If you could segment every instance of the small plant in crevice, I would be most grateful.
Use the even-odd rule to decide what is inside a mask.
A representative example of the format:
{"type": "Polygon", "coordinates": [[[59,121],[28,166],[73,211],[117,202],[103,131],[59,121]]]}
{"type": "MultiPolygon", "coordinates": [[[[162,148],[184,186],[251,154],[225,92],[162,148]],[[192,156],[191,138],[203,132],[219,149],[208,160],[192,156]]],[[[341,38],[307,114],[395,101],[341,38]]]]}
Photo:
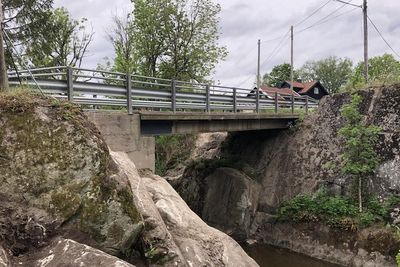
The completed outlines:
{"type": "Polygon", "coordinates": [[[369,175],[373,173],[380,161],[378,156],[374,150],[374,148],[379,136],[380,128],[374,125],[368,125],[365,121],[359,110],[362,102],[362,97],[356,93],[351,96],[351,102],[343,106],[341,110],[341,114],[346,121],[344,126],[339,129],[339,133],[345,140],[345,144],[344,151],[342,155],[343,165],[342,169],[345,174],[350,175],[353,179],[353,184],[354,198],[358,200],[359,212],[363,212],[363,205],[368,189],[366,182],[369,175]]]}

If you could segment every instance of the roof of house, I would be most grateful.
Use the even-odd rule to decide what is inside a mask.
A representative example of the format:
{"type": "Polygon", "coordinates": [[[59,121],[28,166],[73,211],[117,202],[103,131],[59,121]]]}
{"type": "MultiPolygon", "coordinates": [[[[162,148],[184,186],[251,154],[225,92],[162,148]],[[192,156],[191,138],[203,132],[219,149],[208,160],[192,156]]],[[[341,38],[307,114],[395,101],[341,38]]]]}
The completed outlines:
{"type": "MultiPolygon", "coordinates": [[[[294,88],[298,88],[302,89],[297,93],[301,94],[305,94],[316,85],[321,83],[318,82],[320,81],[312,81],[310,82],[305,83],[299,82],[293,82],[293,86],[294,88]]],[[[289,81],[285,81],[286,83],[290,85],[292,83],[289,81]]],[[[322,86],[323,89],[328,93],[326,89],[322,86]]]]}
{"type": "Polygon", "coordinates": [[[293,95],[297,97],[301,96],[296,92],[295,91],[290,89],[291,88],[280,88],[265,86],[261,86],[261,90],[268,94],[275,94],[276,91],[279,95],[293,95]]]}

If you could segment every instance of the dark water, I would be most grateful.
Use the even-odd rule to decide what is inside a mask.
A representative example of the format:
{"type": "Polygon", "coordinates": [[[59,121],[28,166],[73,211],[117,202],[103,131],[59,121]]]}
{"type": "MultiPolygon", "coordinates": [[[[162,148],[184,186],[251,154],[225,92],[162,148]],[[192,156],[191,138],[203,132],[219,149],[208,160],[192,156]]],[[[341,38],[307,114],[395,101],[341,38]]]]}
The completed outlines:
{"type": "Polygon", "coordinates": [[[341,267],[338,265],[332,264],[321,261],[282,249],[264,245],[253,245],[244,247],[245,251],[262,267],[341,267]]]}

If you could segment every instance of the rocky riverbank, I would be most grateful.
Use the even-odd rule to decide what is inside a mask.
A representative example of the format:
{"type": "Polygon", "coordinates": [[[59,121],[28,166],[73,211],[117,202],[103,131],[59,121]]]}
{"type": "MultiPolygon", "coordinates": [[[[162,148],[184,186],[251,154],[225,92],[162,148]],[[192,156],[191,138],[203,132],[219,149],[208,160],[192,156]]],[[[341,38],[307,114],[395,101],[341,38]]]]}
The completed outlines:
{"type": "MultiPolygon", "coordinates": [[[[293,224],[281,223],[276,220],[276,215],[282,204],[298,195],[314,193],[322,188],[331,196],[348,196],[351,186],[351,178],[341,171],[342,162],[340,157],[344,146],[344,141],[337,132],[344,123],[340,113],[341,106],[350,101],[350,95],[346,93],[323,99],[318,110],[290,129],[285,131],[252,132],[231,134],[222,145],[222,151],[216,158],[209,160],[201,159],[191,163],[185,170],[180,180],[175,180],[172,184],[192,209],[211,225],[226,232],[238,240],[254,239],[264,243],[283,247],[321,259],[347,266],[395,266],[394,255],[399,248],[399,242],[395,237],[395,230],[380,223],[369,229],[350,231],[343,230],[337,231],[325,227],[323,222],[319,224],[293,224]],[[219,204],[214,203],[218,197],[219,204]]],[[[400,85],[367,89],[359,92],[363,99],[360,110],[366,121],[380,127],[379,141],[375,148],[381,162],[376,170],[368,179],[368,185],[372,196],[379,200],[400,195],[400,85]]],[[[400,204],[392,205],[393,211],[400,204]]],[[[394,223],[389,218],[386,223],[394,223]]]]}

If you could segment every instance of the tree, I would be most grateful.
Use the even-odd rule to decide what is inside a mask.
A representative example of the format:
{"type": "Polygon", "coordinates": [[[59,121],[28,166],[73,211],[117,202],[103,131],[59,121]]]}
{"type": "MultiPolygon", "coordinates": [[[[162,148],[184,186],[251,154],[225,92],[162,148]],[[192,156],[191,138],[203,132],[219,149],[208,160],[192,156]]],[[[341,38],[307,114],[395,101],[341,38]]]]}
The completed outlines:
{"type": "MultiPolygon", "coordinates": [[[[386,53],[385,55],[373,57],[369,59],[369,68],[368,72],[369,76],[369,83],[379,83],[384,84],[386,83],[400,81],[400,62],[394,58],[394,56],[386,53]]],[[[363,62],[357,63],[357,65],[350,79],[350,84],[354,87],[359,87],[364,86],[364,78],[363,73],[364,67],[363,62]]]]}
{"type": "Polygon", "coordinates": [[[116,20],[110,36],[116,52],[115,67],[118,71],[136,70],[137,73],[148,76],[157,76],[171,79],[203,81],[212,73],[216,64],[226,56],[226,48],[218,45],[218,15],[220,11],[220,6],[215,4],[210,0],[132,0],[134,5],[133,20],[129,21],[116,20]]]}
{"type": "Polygon", "coordinates": [[[352,73],[352,66],[353,64],[351,60],[346,58],[345,59],[334,57],[333,56],[317,61],[310,61],[306,62],[300,70],[300,75],[303,81],[313,81],[318,80],[328,91],[331,94],[337,93],[348,81],[352,73]]]}
{"type": "Polygon", "coordinates": [[[114,71],[126,73],[132,73],[137,72],[137,63],[135,51],[134,35],[134,31],[133,24],[131,20],[131,14],[128,14],[124,17],[113,16],[113,27],[108,33],[108,37],[113,45],[116,56],[115,57],[113,69],[114,71]]]}
{"type": "MultiPolygon", "coordinates": [[[[18,47],[22,51],[28,40],[31,40],[35,38],[37,32],[47,30],[43,26],[47,20],[48,16],[48,12],[52,6],[54,0],[0,0],[0,5],[2,8],[1,12],[2,31],[0,31],[0,43],[3,47],[5,39],[4,41],[3,31],[7,31],[7,37],[9,37],[14,46],[18,47]]],[[[5,58],[5,54],[4,49],[0,48],[0,90],[8,88],[7,75],[6,71],[8,65],[10,67],[13,56],[15,57],[15,51],[8,50],[9,57],[5,58]]]]}
{"type": "Polygon", "coordinates": [[[359,111],[360,105],[362,101],[362,97],[357,94],[353,94],[350,103],[343,106],[341,110],[341,113],[346,122],[344,126],[339,130],[339,134],[344,137],[345,141],[344,153],[342,155],[344,163],[343,168],[344,173],[351,175],[357,182],[355,186],[358,192],[359,211],[362,212],[363,206],[363,189],[363,180],[365,180],[367,175],[373,172],[379,163],[379,158],[374,150],[374,146],[378,139],[378,135],[380,131],[379,127],[372,125],[367,125],[359,111]]]}
{"type": "MultiPolygon", "coordinates": [[[[283,63],[274,67],[271,72],[264,75],[262,83],[263,85],[267,85],[273,87],[278,87],[285,81],[290,81],[291,77],[291,65],[287,63],[283,63]]],[[[298,75],[296,71],[294,71],[294,79],[296,80],[298,79],[298,75]]]]}
{"type": "Polygon", "coordinates": [[[26,51],[26,57],[31,64],[36,67],[51,66],[65,66],[80,67],[88,47],[92,40],[93,35],[92,31],[88,32],[86,29],[85,24],[87,20],[85,18],[77,20],[71,18],[68,11],[64,8],[58,8],[51,11],[51,13],[45,25],[47,30],[40,32],[36,38],[30,41],[26,51]]]}
{"type": "Polygon", "coordinates": [[[171,3],[172,8],[171,15],[166,24],[168,30],[166,32],[166,41],[167,49],[160,64],[160,71],[164,77],[182,80],[193,80],[201,82],[211,74],[219,60],[223,59],[227,54],[225,47],[220,47],[217,42],[219,37],[218,28],[218,15],[221,10],[220,5],[212,3],[212,0],[196,0],[192,1],[184,0],[176,0],[171,3]]]}

